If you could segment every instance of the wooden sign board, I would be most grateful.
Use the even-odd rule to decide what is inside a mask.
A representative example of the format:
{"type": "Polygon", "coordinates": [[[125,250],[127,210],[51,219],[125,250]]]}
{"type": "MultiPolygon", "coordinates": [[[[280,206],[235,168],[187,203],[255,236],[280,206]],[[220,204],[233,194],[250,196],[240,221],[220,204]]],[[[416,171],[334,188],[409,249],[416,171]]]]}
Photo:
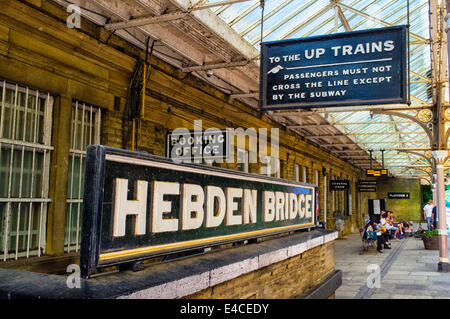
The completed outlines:
{"type": "Polygon", "coordinates": [[[87,278],[99,268],[117,264],[134,262],[152,257],[227,243],[314,227],[315,223],[316,190],[313,185],[259,175],[195,164],[177,164],[169,159],[145,153],[126,151],[98,145],[94,145],[87,148],[81,254],[81,270],[83,278],[87,278]]]}

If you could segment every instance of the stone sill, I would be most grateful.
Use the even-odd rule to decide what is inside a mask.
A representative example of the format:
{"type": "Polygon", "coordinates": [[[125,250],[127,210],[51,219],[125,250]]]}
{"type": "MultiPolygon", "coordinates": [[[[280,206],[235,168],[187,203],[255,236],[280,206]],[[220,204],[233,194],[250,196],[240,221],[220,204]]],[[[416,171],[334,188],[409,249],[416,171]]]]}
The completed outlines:
{"type": "Polygon", "coordinates": [[[301,232],[257,243],[232,248],[150,266],[139,272],[125,271],[118,273],[96,277],[87,280],[81,279],[81,288],[68,288],[66,282],[69,277],[6,269],[0,269],[0,298],[51,298],[78,299],[82,298],[107,299],[122,298],[171,299],[184,297],[267,266],[301,254],[313,248],[335,240],[339,234],[335,231],[325,230],[316,230],[308,232],[301,232]]]}

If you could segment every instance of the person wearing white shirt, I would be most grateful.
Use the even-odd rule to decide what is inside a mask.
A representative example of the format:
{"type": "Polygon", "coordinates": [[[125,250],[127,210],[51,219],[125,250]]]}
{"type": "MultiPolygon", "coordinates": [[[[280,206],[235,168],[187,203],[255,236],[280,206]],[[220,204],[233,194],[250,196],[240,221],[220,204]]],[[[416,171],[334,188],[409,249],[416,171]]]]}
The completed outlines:
{"type": "Polygon", "coordinates": [[[434,208],[433,201],[431,200],[429,200],[428,204],[424,206],[423,210],[424,218],[427,222],[428,230],[431,230],[431,221],[433,213],[433,206],[434,208]]]}
{"type": "MultiPolygon", "coordinates": [[[[387,215],[387,212],[383,211],[382,211],[380,215],[381,216],[380,220],[380,224],[386,228],[386,230],[392,230],[397,231],[398,229],[398,228],[393,226],[388,223],[386,219],[387,215]]],[[[390,246],[389,240],[389,236],[386,232],[385,234],[383,234],[385,241],[385,248],[390,249],[389,244],[390,246]]]]}

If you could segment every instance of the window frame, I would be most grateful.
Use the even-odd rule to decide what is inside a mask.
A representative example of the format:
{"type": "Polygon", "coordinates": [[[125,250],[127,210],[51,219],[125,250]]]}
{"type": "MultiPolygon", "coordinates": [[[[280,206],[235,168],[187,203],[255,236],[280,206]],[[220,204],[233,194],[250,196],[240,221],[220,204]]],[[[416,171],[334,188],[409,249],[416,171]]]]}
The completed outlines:
{"type": "Polygon", "coordinates": [[[48,93],[17,84],[12,84],[3,79],[0,83],[1,94],[0,99],[0,153],[9,149],[10,153],[9,157],[8,182],[7,194],[5,198],[0,198],[0,203],[6,203],[2,222],[0,255],[3,255],[3,261],[13,258],[17,260],[20,257],[40,256],[45,253],[46,243],[46,225],[48,209],[48,204],[52,201],[49,197],[50,161],[53,148],[51,144],[52,126],[52,115],[55,98],[48,93]],[[4,137],[6,101],[6,89],[14,92],[14,105],[9,105],[12,113],[11,134],[9,138],[4,137]],[[24,170],[29,168],[24,168],[25,152],[32,152],[30,195],[22,197],[24,170]],[[13,163],[16,150],[21,152],[19,189],[18,196],[13,197],[11,192],[14,167],[13,163]],[[27,123],[27,117],[29,112],[35,116],[31,133],[32,141],[26,141],[27,123]],[[42,130],[42,141],[39,141],[38,121],[40,117],[40,99],[43,99],[42,130]],[[28,213],[23,217],[28,218],[26,229],[20,229],[20,221],[22,213],[22,203],[28,213]],[[40,197],[35,195],[34,183],[37,178],[37,173],[41,173],[40,197]],[[32,228],[32,222],[35,212],[35,205],[41,205],[37,208],[39,224],[37,229],[32,228]],[[22,124],[23,129],[21,138],[16,138],[16,131],[20,126],[20,114],[23,110],[22,124]],[[20,236],[26,236],[26,248],[19,249],[19,240],[20,236]],[[18,93],[25,94],[25,105],[18,105],[18,93]],[[35,165],[38,160],[36,154],[42,154],[42,162],[40,172],[35,165]],[[31,248],[34,234],[37,238],[37,248],[31,248]],[[28,106],[30,97],[35,97],[34,105],[28,106]],[[13,217],[16,217],[16,226],[13,230],[13,217]],[[16,213],[12,207],[13,203],[17,205],[16,213]],[[14,250],[12,240],[15,236],[14,250]],[[14,212],[17,216],[13,216],[14,212]]]}
{"type": "Polygon", "coordinates": [[[93,105],[76,100],[72,100],[71,130],[70,139],[67,188],[66,205],[66,219],[64,245],[65,252],[70,253],[72,249],[76,252],[80,250],[81,232],[81,220],[83,197],[82,181],[84,177],[82,168],[86,155],[86,149],[84,146],[84,139],[85,125],[89,125],[89,141],[87,145],[92,144],[100,144],[101,136],[101,108],[93,105]],[[72,197],[77,191],[73,189],[75,182],[75,160],[79,159],[78,174],[78,196],[72,197]],[[72,208],[75,204],[77,216],[75,226],[75,230],[72,229],[72,208]],[[78,142],[78,128],[81,128],[81,140],[78,142]],[[89,123],[87,124],[85,117],[86,112],[89,112],[89,123]],[[72,244],[72,232],[75,231],[75,242],[72,244]],[[81,123],[79,123],[78,113],[82,113],[81,119],[81,123]]]}

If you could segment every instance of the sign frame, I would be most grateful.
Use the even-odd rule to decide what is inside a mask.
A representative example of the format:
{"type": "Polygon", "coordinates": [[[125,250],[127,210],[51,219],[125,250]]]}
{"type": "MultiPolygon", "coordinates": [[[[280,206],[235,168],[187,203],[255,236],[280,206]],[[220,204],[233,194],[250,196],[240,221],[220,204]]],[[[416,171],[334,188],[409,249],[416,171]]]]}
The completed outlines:
{"type": "Polygon", "coordinates": [[[377,186],[378,184],[377,180],[359,180],[358,182],[358,186],[377,186]]]}
{"type": "MultiPolygon", "coordinates": [[[[195,133],[200,133],[202,137],[207,133],[211,133],[214,131],[220,131],[225,139],[224,143],[222,144],[222,148],[224,153],[220,156],[206,156],[202,153],[198,158],[202,161],[215,160],[219,160],[224,161],[228,160],[230,156],[231,138],[230,132],[226,129],[216,129],[212,130],[210,129],[208,130],[189,130],[189,134],[195,138],[195,133]]],[[[171,154],[170,136],[175,133],[174,130],[169,130],[166,134],[166,157],[171,158],[171,154]]],[[[191,156],[187,157],[181,156],[177,160],[184,161],[188,160],[192,162],[196,160],[196,157],[192,155],[191,151],[191,156]]],[[[208,144],[204,145],[203,138],[201,146],[203,152],[205,146],[210,145],[208,144]]],[[[183,135],[180,131],[178,135],[183,135]]]]}
{"type": "Polygon", "coordinates": [[[369,177],[381,177],[385,176],[387,177],[389,173],[388,169],[366,169],[366,176],[369,177]],[[378,172],[379,174],[379,175],[375,173],[371,174],[370,175],[370,171],[378,172]]]}
{"type": "MultiPolygon", "coordinates": [[[[409,95],[407,69],[407,49],[406,45],[408,26],[405,25],[376,28],[368,30],[362,30],[325,35],[313,36],[304,38],[262,42],[261,46],[260,65],[260,85],[259,108],[264,111],[273,110],[286,110],[325,107],[368,105],[389,104],[410,104],[410,99],[409,95]],[[268,46],[280,45],[281,46],[292,43],[309,42],[316,42],[363,35],[368,33],[368,39],[373,32],[393,31],[398,30],[402,32],[401,36],[402,44],[400,51],[401,58],[400,65],[400,79],[399,84],[401,87],[400,96],[396,98],[392,98],[369,100],[333,101],[313,102],[307,101],[303,102],[283,103],[268,105],[267,101],[266,90],[268,86],[267,75],[269,71],[267,60],[266,62],[268,46]]],[[[306,65],[301,67],[306,69],[306,65]]]]}
{"type": "MultiPolygon", "coordinates": [[[[85,178],[84,205],[82,227],[82,238],[80,256],[81,276],[86,279],[103,267],[132,263],[155,257],[240,241],[263,237],[305,229],[311,229],[316,227],[317,218],[315,212],[318,203],[316,199],[317,189],[315,185],[303,183],[261,175],[197,164],[181,163],[175,163],[170,159],[142,152],[136,152],[99,145],[91,145],[87,148],[85,178]],[[115,166],[108,163],[116,160],[127,165],[145,166],[147,170],[152,167],[166,169],[170,172],[170,167],[176,167],[178,174],[187,171],[196,172],[201,176],[218,176],[224,178],[234,179],[236,184],[240,180],[255,184],[260,183],[263,190],[268,185],[268,189],[301,187],[311,196],[310,208],[311,216],[307,218],[307,223],[297,223],[293,220],[285,220],[285,224],[279,221],[264,227],[263,221],[254,227],[254,231],[238,228],[238,232],[231,231],[231,236],[215,236],[219,239],[210,240],[207,236],[205,241],[200,240],[188,245],[175,243],[174,247],[161,249],[147,253],[130,253],[130,249],[126,248],[126,254],[120,257],[101,260],[102,254],[106,255],[102,248],[102,241],[109,228],[102,229],[104,214],[108,214],[111,221],[112,208],[104,210],[105,205],[113,205],[107,199],[112,197],[105,192],[106,185],[111,185],[105,181],[112,179],[110,177],[106,178],[107,169],[115,166]]],[[[211,180],[206,180],[201,182],[208,186],[211,180]]],[[[258,204],[260,210],[263,200],[256,197],[262,202],[258,204]]],[[[125,174],[123,170],[115,170],[125,174]]],[[[148,176],[154,176],[153,172],[148,176]]],[[[119,255],[123,251],[119,250],[119,255]]]]}
{"type": "Polygon", "coordinates": [[[362,187],[358,187],[358,192],[377,192],[377,191],[376,187],[370,187],[364,186],[362,187]]]}
{"type": "Polygon", "coordinates": [[[350,180],[331,180],[330,179],[329,184],[330,191],[348,191],[350,188],[350,180]],[[337,185],[335,184],[342,184],[342,188],[337,185]]]}
{"type": "Polygon", "coordinates": [[[410,199],[410,193],[408,192],[388,192],[388,198],[391,199],[410,199]],[[395,197],[398,196],[400,197],[395,197]]]}

